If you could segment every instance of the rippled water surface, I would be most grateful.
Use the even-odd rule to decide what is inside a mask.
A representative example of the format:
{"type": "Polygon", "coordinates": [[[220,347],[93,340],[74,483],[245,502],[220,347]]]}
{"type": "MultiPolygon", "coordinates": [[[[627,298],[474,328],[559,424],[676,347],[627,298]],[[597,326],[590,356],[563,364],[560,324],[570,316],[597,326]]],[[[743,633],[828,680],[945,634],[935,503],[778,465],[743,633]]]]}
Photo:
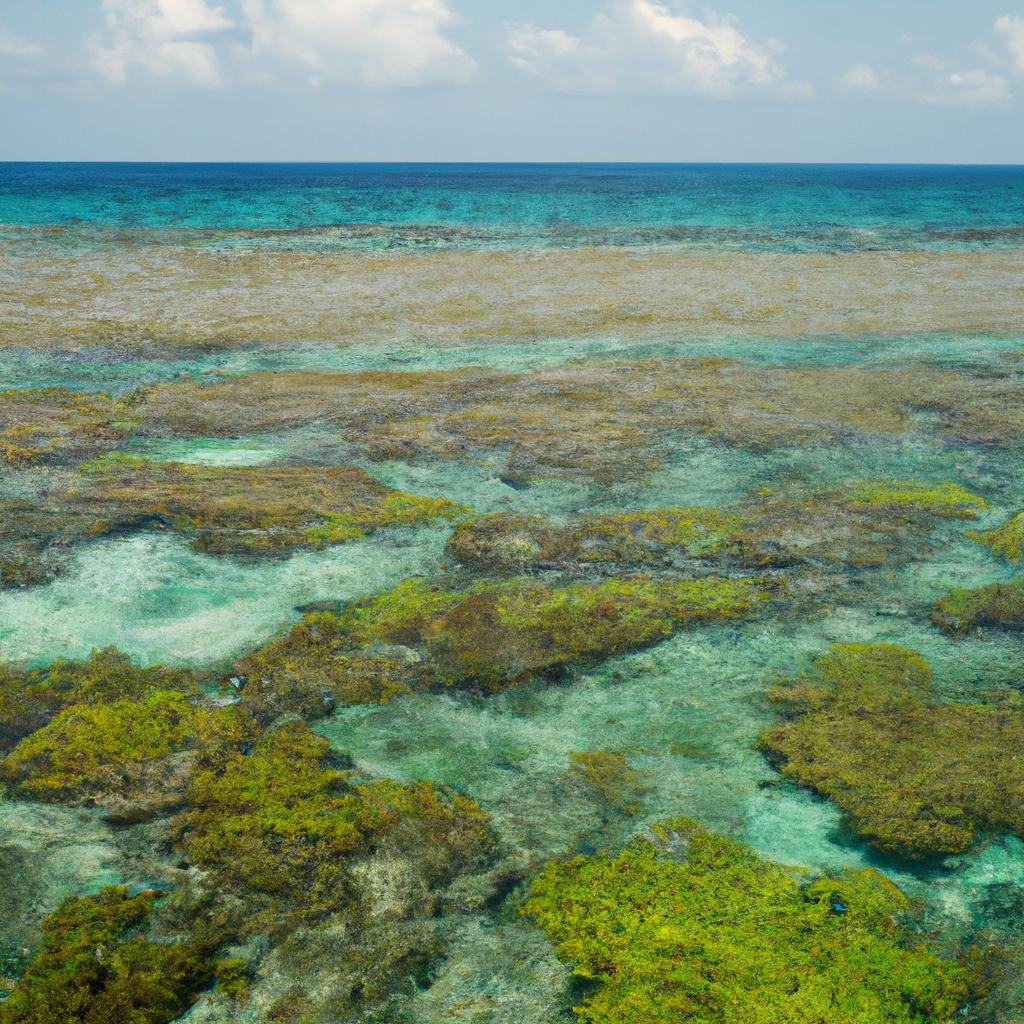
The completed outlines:
{"type": "MultiPolygon", "coordinates": [[[[754,621],[693,628],[653,646],[499,694],[413,693],[386,704],[347,706],[314,727],[367,774],[444,782],[480,801],[507,847],[532,871],[548,858],[618,846],[647,824],[682,814],[748,843],[770,859],[822,869],[875,865],[921,903],[930,927],[951,945],[991,933],[1018,942],[1024,844],[1012,835],[991,835],[970,852],[927,866],[880,856],[855,837],[830,802],[784,782],[756,744],[775,714],[764,692],[778,678],[804,670],[830,643],[880,641],[913,647],[930,661],[938,691],[957,698],[999,688],[1024,692],[1021,633],[991,630],[951,639],[928,620],[934,601],[952,588],[1015,579],[1019,571],[964,535],[1024,510],[1024,443],[1018,435],[980,439],[947,428],[933,399],[894,430],[860,422],[800,439],[768,433],[754,444],[706,424],[675,429],[636,472],[599,473],[586,439],[594,420],[534,422],[516,444],[529,448],[545,430],[560,432],[560,461],[526,479],[511,471],[517,452],[467,439],[445,448],[373,447],[383,417],[344,420],[345,408],[258,430],[228,407],[209,433],[146,423],[144,389],[170,383],[197,388],[258,373],[420,374],[474,367],[529,383],[544,372],[579,377],[581,393],[595,394],[591,371],[676,360],[731,360],[754,373],[832,369],[897,374],[911,407],[916,374],[948,372],[974,404],[1006,402],[1024,370],[1024,171],[1019,169],[850,167],[11,165],[0,167],[0,383],[5,388],[105,392],[121,400],[119,451],[148,460],[220,467],[353,463],[390,488],[459,502],[476,513],[543,514],[563,524],[582,514],[693,505],[734,506],[759,492],[832,491],[856,480],[951,480],[986,499],[978,522],[943,521],[913,559],[896,548],[879,563],[822,569],[813,601],[778,604],[754,621]],[[636,815],[613,814],[571,784],[568,754],[605,748],[625,753],[645,789],[636,815]]],[[[57,579],[0,592],[0,659],[34,666],[113,644],[139,660],[219,669],[299,618],[299,606],[378,593],[405,577],[442,577],[450,528],[431,524],[267,561],[201,554],[180,535],[145,528],[74,545],[57,579]]],[[[172,879],[174,859],[149,825],[117,830],[90,809],[10,800],[0,804],[0,947],[13,965],[37,941],[39,921],[68,894],[172,879]]],[[[501,899],[443,920],[448,953],[394,1014],[394,1021],[541,1024],[572,1021],[568,975],[541,934],[521,922],[501,899]]],[[[4,466],[0,497],[21,501],[41,492],[41,475],[73,472],[73,465],[34,469],[4,466]]],[[[234,1016],[203,1000],[187,1015],[191,1021],[261,1020],[258,1001],[234,1016]]],[[[396,397],[387,402],[436,429],[441,410],[396,397]]],[[[821,423],[796,387],[786,423],[821,423]]],[[[998,1021],[1024,1020],[1024,999],[1008,991],[998,1021]]],[[[628,428],[610,387],[605,419],[628,428]]],[[[745,398],[752,424],[770,418],[755,396],[745,398]]],[[[365,389],[387,395],[387,378],[366,377],[365,389]]]]}

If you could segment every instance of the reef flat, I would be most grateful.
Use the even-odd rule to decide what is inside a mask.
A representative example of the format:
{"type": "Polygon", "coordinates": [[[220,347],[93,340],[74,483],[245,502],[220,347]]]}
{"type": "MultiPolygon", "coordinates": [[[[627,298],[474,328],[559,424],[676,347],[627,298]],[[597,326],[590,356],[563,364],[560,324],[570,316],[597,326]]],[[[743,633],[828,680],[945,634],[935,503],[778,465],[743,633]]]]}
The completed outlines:
{"type": "Polygon", "coordinates": [[[9,247],[0,266],[0,346],[73,351],[92,346],[151,355],[287,341],[317,341],[325,345],[419,343],[454,346],[484,338],[496,344],[539,337],[673,339],[681,335],[714,337],[889,334],[929,332],[1024,333],[1024,264],[1019,249],[967,252],[752,253],[740,251],[666,252],[614,247],[538,251],[278,252],[247,248],[209,251],[162,245],[130,244],[105,251],[41,256],[9,247]]]}
{"type": "Polygon", "coordinates": [[[752,171],[722,171],[720,210],[689,197],[686,172],[656,169],[637,200],[638,171],[574,171],[550,193],[531,170],[495,183],[425,171],[411,191],[388,171],[339,171],[332,191],[254,168],[249,193],[220,185],[219,170],[163,190],[134,179],[0,191],[0,1024],[437,1024],[775,1023],[1016,1024],[1024,1017],[1024,768],[1024,300],[1020,198],[1003,177],[930,170],[883,182],[870,170],[775,172],[751,206],[752,171]]]}

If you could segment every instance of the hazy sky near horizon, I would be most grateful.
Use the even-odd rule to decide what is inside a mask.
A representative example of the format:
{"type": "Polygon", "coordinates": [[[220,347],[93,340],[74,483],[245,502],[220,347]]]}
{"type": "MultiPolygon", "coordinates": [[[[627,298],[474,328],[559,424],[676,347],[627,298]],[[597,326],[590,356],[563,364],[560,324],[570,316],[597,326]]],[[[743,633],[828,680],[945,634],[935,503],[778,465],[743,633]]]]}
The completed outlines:
{"type": "Polygon", "coordinates": [[[671,0],[154,0],[0,0],[0,159],[221,160],[561,160],[976,162],[1024,163],[1024,0],[964,2],[912,0],[724,0],[708,5],[671,0]]]}

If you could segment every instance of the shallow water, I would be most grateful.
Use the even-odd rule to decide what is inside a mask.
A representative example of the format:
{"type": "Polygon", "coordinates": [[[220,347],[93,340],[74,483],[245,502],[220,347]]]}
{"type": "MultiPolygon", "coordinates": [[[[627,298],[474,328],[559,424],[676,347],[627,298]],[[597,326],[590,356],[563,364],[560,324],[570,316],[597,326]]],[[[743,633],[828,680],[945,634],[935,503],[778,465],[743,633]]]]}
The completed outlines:
{"type": "MultiPolygon", "coordinates": [[[[94,171],[6,169],[0,175],[2,237],[0,381],[7,388],[62,387],[128,396],[151,384],[291,369],[424,371],[474,366],[520,373],[628,359],[723,356],[756,366],[950,367],[987,380],[1019,371],[1024,352],[1020,233],[1024,218],[1024,177],[1020,171],[839,169],[828,179],[809,170],[524,169],[510,186],[509,169],[429,171],[425,186],[410,168],[260,170],[250,191],[237,188],[230,169],[121,168],[94,171]],[[680,313],[679,294],[710,280],[716,293],[693,292],[695,308],[680,313]],[[647,289],[630,309],[601,301],[621,298],[637,280],[647,289]],[[513,277],[503,277],[494,249],[516,252],[513,277]],[[297,257],[278,280],[267,253],[297,257]],[[76,292],[61,297],[55,284],[70,268],[76,292]]],[[[513,480],[500,456],[371,461],[328,421],[233,437],[164,437],[128,433],[122,449],[149,459],[221,466],[355,462],[391,488],[463,502],[475,512],[541,513],[562,521],[584,512],[737,503],[762,488],[826,490],[864,479],[952,480],[983,496],[990,506],[975,523],[942,523],[919,560],[831,571],[823,593],[795,608],[782,601],[753,622],[692,629],[653,647],[494,697],[426,693],[342,710],[315,728],[367,773],[444,782],[472,795],[492,814],[509,861],[532,871],[551,857],[617,847],[646,824],[683,814],[749,843],[768,858],[817,869],[875,865],[921,902],[943,942],[964,942],[987,928],[1011,937],[1019,926],[1018,890],[1024,887],[1024,842],[1001,835],[944,864],[918,867],[876,855],[846,829],[834,805],[782,781],[754,743],[775,715],[763,696],[772,681],[801,670],[832,642],[883,641],[910,646],[929,659],[938,691],[957,698],[998,687],[1022,690],[1023,635],[993,631],[951,640],[928,621],[933,601],[952,588],[1013,579],[1018,571],[963,535],[967,526],[993,527],[1024,507],[1024,451],[1019,444],[966,445],[943,439],[923,412],[911,431],[784,447],[736,447],[693,435],[674,436],[666,460],[637,479],[600,480],[569,474],[513,480]],[[568,753],[601,749],[625,753],[646,791],[636,816],[611,810],[572,780],[568,753]]],[[[449,528],[390,532],[282,560],[255,562],[198,554],[181,537],[145,531],[76,547],[66,574],[46,585],[0,592],[0,658],[36,665],[111,644],[145,662],[220,666],[297,620],[299,604],[373,594],[408,576],[442,574],[449,528]]],[[[444,919],[449,954],[403,1006],[403,1023],[551,1024],[571,1021],[569,978],[544,938],[502,904],[444,919]]],[[[170,865],[170,853],[138,858],[139,836],[122,836],[85,810],[0,802],[1,856],[15,882],[0,912],[0,947],[12,952],[36,941],[38,923],[64,896],[120,880],[137,886],[170,865]]],[[[204,1000],[186,1016],[195,1023],[260,1019],[255,1009],[236,1017],[204,1000]]]]}

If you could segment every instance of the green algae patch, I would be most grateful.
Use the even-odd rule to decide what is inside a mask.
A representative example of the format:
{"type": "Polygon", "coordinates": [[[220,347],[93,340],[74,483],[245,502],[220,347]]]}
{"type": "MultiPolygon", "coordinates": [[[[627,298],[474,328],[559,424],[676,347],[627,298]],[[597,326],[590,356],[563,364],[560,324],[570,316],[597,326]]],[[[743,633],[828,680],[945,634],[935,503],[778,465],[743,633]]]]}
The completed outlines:
{"type": "Polygon", "coordinates": [[[62,573],[70,549],[83,542],[145,530],[172,531],[188,538],[194,550],[215,556],[284,557],[302,550],[316,550],[364,537],[382,529],[417,527],[455,521],[469,512],[465,507],[445,499],[412,495],[385,487],[362,470],[351,466],[213,466],[183,463],[160,463],[114,453],[82,465],[75,473],[55,475],[41,493],[32,500],[0,499],[0,585],[9,587],[43,583],[62,573]]]}
{"type": "Polygon", "coordinates": [[[603,804],[621,813],[632,816],[639,811],[646,791],[637,772],[631,766],[623,752],[609,750],[596,750],[584,752],[570,752],[568,758],[570,773],[594,796],[603,804]]]}
{"type": "Polygon", "coordinates": [[[761,859],[743,845],[681,820],[653,827],[651,835],[637,838],[616,856],[601,854],[551,864],[532,883],[520,910],[543,928],[584,985],[584,999],[573,1011],[584,1024],[656,1024],[683,1021],[730,1024],[879,1024],[950,1024],[970,998],[973,976],[967,965],[939,958],[900,925],[911,904],[904,893],[871,869],[817,877],[761,859]]]}
{"type": "Polygon", "coordinates": [[[0,390],[0,465],[19,467],[37,465],[70,464],[115,446],[126,434],[119,421],[124,414],[124,406],[104,394],[75,392],[62,388],[28,390],[0,390]]]}
{"type": "Polygon", "coordinates": [[[946,632],[955,634],[968,632],[980,627],[991,627],[1013,630],[1024,630],[1024,580],[1015,580],[1008,583],[995,583],[976,588],[963,588],[955,590],[936,601],[931,619],[946,632]]]}
{"type": "Polygon", "coordinates": [[[380,652],[353,650],[351,638],[339,625],[337,617],[327,614],[309,613],[283,637],[263,646],[237,663],[234,670],[236,677],[245,681],[240,698],[243,708],[259,722],[268,723],[283,714],[298,714],[306,719],[330,714],[336,707],[358,704],[384,704],[411,691],[414,676],[407,652],[380,652]]]}
{"type": "Polygon", "coordinates": [[[931,674],[925,661],[915,652],[891,644],[837,644],[818,659],[811,673],[773,688],[768,696],[790,716],[788,721],[763,733],[761,745],[780,762],[783,775],[833,800],[843,810],[855,832],[880,850],[914,858],[928,858],[961,852],[971,847],[981,833],[1008,831],[1024,836],[1024,765],[1018,753],[1024,743],[1024,705],[1014,694],[993,694],[984,702],[943,701],[931,691],[931,674]]]}
{"type": "Polygon", "coordinates": [[[144,791],[151,785],[161,788],[175,772],[166,759],[195,745],[210,728],[209,714],[180,692],[155,690],[136,700],[118,700],[108,704],[79,704],[63,709],[49,723],[21,741],[0,765],[0,777],[20,796],[43,800],[68,800],[91,798],[97,792],[129,788],[144,791]]]}
{"type": "Polygon", "coordinates": [[[164,525],[193,537],[193,547],[210,554],[248,554],[287,553],[300,548],[315,548],[359,538],[379,528],[424,525],[458,518],[467,510],[453,502],[390,490],[356,467],[287,466],[221,467],[195,464],[110,460],[90,472],[83,487],[69,492],[68,498],[94,517],[93,535],[138,525],[164,525]]]}
{"type": "Polygon", "coordinates": [[[0,1024],[167,1024],[182,1015],[212,978],[211,963],[202,952],[183,942],[153,941],[144,937],[159,893],[147,891],[131,897],[123,887],[107,887],[94,896],[70,898],[43,922],[43,946],[30,960],[24,974],[0,1005],[0,1024]]]}
{"type": "Polygon", "coordinates": [[[158,690],[197,693],[197,677],[190,669],[157,665],[141,667],[115,648],[95,649],[87,659],[59,659],[41,669],[25,670],[0,664],[0,754],[9,751],[19,740],[45,725],[61,709],[77,704],[96,705],[121,700],[137,700],[150,691],[158,690]]]}
{"type": "Polygon", "coordinates": [[[320,526],[307,528],[304,535],[315,544],[329,544],[342,543],[351,539],[364,537],[369,532],[386,527],[414,527],[439,522],[450,522],[470,513],[467,507],[443,498],[423,497],[395,491],[387,493],[376,505],[359,507],[343,514],[329,514],[320,526]]]}
{"type": "Polygon", "coordinates": [[[1010,561],[1019,561],[1024,555],[1024,512],[1017,514],[1001,525],[987,531],[966,531],[968,537],[989,548],[996,555],[1010,561]]]}
{"type": "Polygon", "coordinates": [[[675,507],[645,511],[590,516],[563,528],[538,515],[520,516],[499,513],[465,520],[457,525],[447,547],[448,554],[463,564],[493,569],[520,569],[530,566],[605,562],[641,566],[648,563],[669,562],[675,557],[700,559],[737,552],[744,537],[743,522],[739,517],[717,509],[702,507],[675,507]]]}
{"type": "Polygon", "coordinates": [[[850,487],[845,494],[846,503],[855,508],[874,508],[916,513],[923,513],[945,518],[961,519],[976,518],[978,512],[987,509],[986,501],[961,486],[951,482],[905,481],[894,480],[863,483],[850,487]]]}
{"type": "Polygon", "coordinates": [[[712,577],[665,581],[648,577],[610,578],[597,582],[553,585],[529,578],[482,582],[458,589],[411,578],[378,595],[357,600],[340,611],[309,612],[290,632],[238,662],[235,673],[243,682],[242,705],[264,723],[285,712],[314,718],[346,704],[383,703],[415,690],[452,688],[493,693],[540,676],[556,676],[573,663],[588,662],[655,643],[690,625],[742,618],[755,613],[770,597],[775,585],[765,579],[712,577]]]}
{"type": "Polygon", "coordinates": [[[412,647],[420,651],[435,685],[495,692],[538,676],[556,674],[575,662],[590,661],[652,644],[687,626],[746,617],[769,599],[771,585],[763,579],[712,577],[666,581],[647,577],[609,578],[599,582],[552,585],[529,579],[479,583],[464,590],[449,590],[416,580],[406,581],[384,594],[352,603],[337,616],[337,624],[357,646],[392,644],[412,647]]]}
{"type": "Polygon", "coordinates": [[[473,801],[428,782],[409,784],[388,780],[360,781],[331,760],[329,743],[295,720],[259,736],[249,749],[241,748],[198,768],[189,787],[190,808],[178,820],[185,851],[196,862],[212,870],[221,883],[272,902],[278,911],[309,919],[340,911],[353,911],[360,901],[359,886],[352,878],[352,862],[403,832],[417,848],[429,848],[439,882],[482,857],[494,843],[487,817],[473,801]]]}

